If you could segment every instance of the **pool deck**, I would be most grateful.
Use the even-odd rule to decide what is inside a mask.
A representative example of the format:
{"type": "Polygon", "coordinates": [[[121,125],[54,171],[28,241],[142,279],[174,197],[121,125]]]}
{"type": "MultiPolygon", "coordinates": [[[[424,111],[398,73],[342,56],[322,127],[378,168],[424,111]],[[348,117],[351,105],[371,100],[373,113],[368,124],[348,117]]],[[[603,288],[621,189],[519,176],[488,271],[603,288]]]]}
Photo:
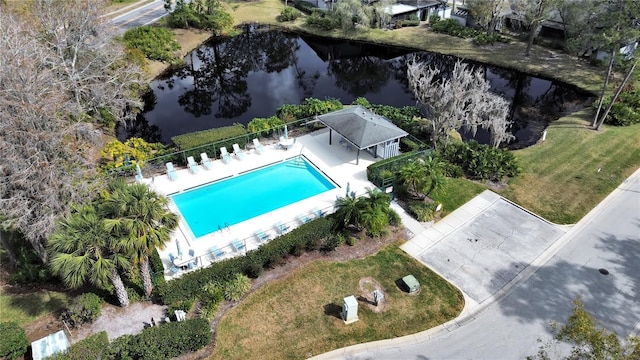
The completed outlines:
{"type": "MultiPolygon", "coordinates": [[[[258,248],[262,244],[256,236],[256,231],[260,229],[269,237],[268,241],[278,236],[275,224],[281,222],[289,227],[288,231],[300,225],[302,215],[312,219],[319,215],[313,210],[317,209],[332,213],[336,197],[345,197],[347,184],[349,184],[349,191],[360,195],[375,186],[366,179],[366,167],[377,160],[367,151],[360,151],[359,164],[356,165],[356,150],[347,148],[339,143],[339,135],[333,134],[332,145],[329,145],[329,129],[323,129],[296,138],[295,144],[288,151],[278,147],[277,140],[261,140],[265,150],[261,155],[255,152],[249,143],[243,160],[238,160],[232,154],[232,161],[227,165],[220,160],[211,158],[213,165],[209,171],[200,165],[198,173],[192,174],[188,168],[176,168],[177,180],[171,181],[166,174],[160,174],[150,179],[146,177],[139,181],[147,184],[160,194],[170,195],[219,180],[243,174],[248,171],[283,161],[302,154],[316,166],[338,186],[334,189],[228,227],[224,224],[218,224],[219,230],[196,239],[185,221],[181,216],[178,229],[171,235],[171,242],[159,252],[165,268],[164,276],[168,280],[178,277],[187,272],[226,258],[242,255],[247,251],[258,248]],[[173,272],[169,254],[178,255],[179,247],[183,256],[174,264],[188,268],[173,272]],[[238,250],[232,245],[235,240],[244,245],[244,249],[238,250]],[[211,250],[215,245],[220,251],[216,257],[211,250]],[[197,258],[197,265],[189,269],[188,264],[197,258]],[[193,257],[188,253],[193,250],[193,257]]],[[[171,201],[170,209],[178,214],[175,204],[171,201]]],[[[211,206],[224,206],[224,204],[211,204],[211,206]]]]}

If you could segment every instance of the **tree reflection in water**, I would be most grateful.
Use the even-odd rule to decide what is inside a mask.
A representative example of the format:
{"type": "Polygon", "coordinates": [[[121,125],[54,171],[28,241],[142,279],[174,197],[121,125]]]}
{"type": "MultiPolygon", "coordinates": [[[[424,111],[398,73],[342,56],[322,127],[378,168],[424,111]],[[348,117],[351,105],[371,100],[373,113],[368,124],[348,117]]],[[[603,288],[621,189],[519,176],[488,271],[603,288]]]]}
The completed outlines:
{"type": "MultiPolygon", "coordinates": [[[[243,27],[239,36],[209,41],[186,56],[184,66],[167,72],[153,81],[144,111],[134,123],[118,132],[121,139],[133,136],[143,137],[147,140],[169,143],[172,136],[189,132],[240,123],[246,124],[254,118],[272,116],[281,105],[288,103],[296,104],[308,97],[340,99],[343,103],[350,103],[358,97],[366,97],[371,103],[398,106],[416,105],[407,83],[406,62],[415,56],[440,69],[443,77],[447,76],[458,58],[403,48],[308,36],[248,26],[243,27]]],[[[492,89],[510,101],[513,121],[512,132],[518,137],[514,147],[522,147],[536,142],[547,123],[561,115],[568,104],[574,109],[584,104],[588,97],[556,82],[536,78],[514,71],[474,63],[492,84],[492,89]]],[[[488,138],[488,134],[478,133],[479,141],[488,138]]]]}

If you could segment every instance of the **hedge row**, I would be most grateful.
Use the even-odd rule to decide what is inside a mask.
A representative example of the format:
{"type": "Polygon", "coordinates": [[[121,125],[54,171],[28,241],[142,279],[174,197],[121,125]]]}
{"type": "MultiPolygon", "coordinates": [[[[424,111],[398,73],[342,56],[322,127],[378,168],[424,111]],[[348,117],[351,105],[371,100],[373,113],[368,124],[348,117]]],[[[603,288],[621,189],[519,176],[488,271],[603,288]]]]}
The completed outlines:
{"type": "Polygon", "coordinates": [[[266,268],[273,267],[289,255],[296,255],[307,249],[317,249],[322,240],[330,237],[333,222],[328,218],[319,218],[297,228],[292,231],[273,240],[257,249],[249,251],[245,256],[236,257],[217,262],[206,268],[202,268],[184,275],[179,279],[158,286],[156,290],[163,304],[171,304],[196,298],[201,294],[204,286],[212,282],[223,283],[233,279],[239,273],[255,278],[266,268]]]}
{"type": "Polygon", "coordinates": [[[335,99],[320,100],[315,98],[306,98],[300,105],[286,104],[277,109],[277,115],[278,117],[286,122],[312,117],[316,115],[319,115],[342,109],[343,105],[339,100],[335,99]]]}
{"type": "Polygon", "coordinates": [[[71,345],[67,351],[67,352],[60,353],[48,358],[52,360],[73,360],[96,359],[106,359],[105,354],[109,352],[109,341],[107,331],[103,331],[86,338],[71,345]]]}
{"type": "Polygon", "coordinates": [[[182,322],[162,323],[156,326],[147,328],[137,335],[126,335],[119,337],[110,343],[106,331],[91,336],[72,345],[67,352],[57,354],[49,359],[60,360],[77,360],[92,359],[115,360],[130,359],[134,360],[143,359],[170,359],[191,352],[196,351],[206,346],[211,342],[212,334],[209,322],[205,319],[199,318],[187,320],[182,322]]]}
{"type": "Polygon", "coordinates": [[[417,157],[426,156],[430,154],[433,150],[428,150],[424,151],[413,151],[396,156],[373,163],[367,167],[367,179],[379,187],[383,186],[383,184],[395,181],[398,171],[403,165],[417,157]]]}
{"type": "Polygon", "coordinates": [[[194,132],[172,137],[173,143],[181,150],[191,150],[185,152],[181,159],[175,159],[178,161],[184,161],[189,156],[193,156],[198,161],[200,158],[200,153],[205,152],[212,158],[220,156],[220,147],[226,147],[229,152],[232,152],[232,145],[237,142],[242,149],[247,142],[246,131],[244,125],[240,124],[235,125],[194,132]]]}

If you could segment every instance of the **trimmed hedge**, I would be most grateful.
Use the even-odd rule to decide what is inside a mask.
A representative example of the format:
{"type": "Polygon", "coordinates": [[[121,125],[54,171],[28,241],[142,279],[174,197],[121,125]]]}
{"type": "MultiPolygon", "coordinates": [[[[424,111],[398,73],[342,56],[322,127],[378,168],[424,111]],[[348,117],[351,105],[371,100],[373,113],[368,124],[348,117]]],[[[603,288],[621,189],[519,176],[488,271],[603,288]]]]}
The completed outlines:
{"type": "Polygon", "coordinates": [[[172,137],[172,142],[181,150],[186,150],[181,160],[186,163],[187,156],[194,156],[194,158],[199,159],[202,152],[207,152],[210,158],[216,157],[220,156],[220,147],[225,146],[230,152],[233,144],[237,142],[242,149],[247,142],[247,133],[243,124],[235,124],[234,125],[189,133],[172,137]]]}
{"type": "Polygon", "coordinates": [[[153,285],[156,286],[166,283],[166,281],[163,275],[164,271],[164,266],[162,261],[157,250],[154,250],[149,257],[149,263],[151,270],[151,274],[161,274],[156,276],[152,276],[153,285]]]}
{"type": "Polygon", "coordinates": [[[210,283],[217,283],[222,284],[234,279],[237,275],[241,273],[254,278],[265,268],[269,268],[277,265],[289,255],[299,254],[301,249],[305,249],[309,245],[330,237],[333,221],[328,218],[322,217],[303,225],[275,239],[257,249],[249,251],[245,256],[236,257],[213,263],[211,266],[185,274],[180,278],[157,287],[157,292],[163,304],[171,304],[195,298],[201,295],[203,288],[210,283]]]}
{"type": "Polygon", "coordinates": [[[316,98],[306,98],[300,105],[286,104],[277,109],[277,116],[284,121],[290,121],[307,118],[317,115],[325,114],[337,110],[343,109],[343,105],[339,100],[335,99],[320,100],[316,98]]]}
{"type": "Polygon", "coordinates": [[[0,345],[0,357],[4,359],[16,359],[25,354],[29,346],[29,344],[25,330],[20,327],[16,322],[0,322],[0,345]]]}
{"type": "Polygon", "coordinates": [[[67,352],[60,353],[48,358],[55,360],[74,360],[97,359],[103,358],[104,354],[109,350],[109,341],[107,331],[103,331],[90,336],[70,346],[67,352]]]}
{"type": "Polygon", "coordinates": [[[108,352],[102,359],[170,359],[191,352],[196,351],[208,345],[212,339],[212,334],[209,322],[206,319],[198,318],[179,322],[163,323],[157,326],[147,328],[141,333],[135,336],[124,336],[117,339],[109,348],[108,352]]]}

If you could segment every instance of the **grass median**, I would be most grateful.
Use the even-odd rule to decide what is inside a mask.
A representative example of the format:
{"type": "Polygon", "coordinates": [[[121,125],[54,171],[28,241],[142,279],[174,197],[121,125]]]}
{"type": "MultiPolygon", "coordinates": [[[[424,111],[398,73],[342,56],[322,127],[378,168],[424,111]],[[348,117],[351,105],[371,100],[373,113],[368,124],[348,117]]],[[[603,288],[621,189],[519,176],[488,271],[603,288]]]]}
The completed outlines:
{"type": "Polygon", "coordinates": [[[376,254],[363,259],[339,262],[315,261],[300,268],[285,278],[269,283],[252,294],[237,307],[227,313],[218,325],[215,351],[212,358],[238,359],[252,358],[258,354],[261,359],[282,359],[305,358],[349,345],[402,336],[422,331],[446,322],[459,314],[464,304],[462,294],[453,286],[395,246],[389,246],[376,254]],[[385,291],[386,305],[382,312],[376,312],[359,302],[359,321],[345,326],[338,314],[345,296],[360,294],[359,280],[370,277],[377,281],[385,291]],[[413,274],[423,287],[418,295],[408,295],[398,288],[395,281],[409,274],[413,274]]]}

